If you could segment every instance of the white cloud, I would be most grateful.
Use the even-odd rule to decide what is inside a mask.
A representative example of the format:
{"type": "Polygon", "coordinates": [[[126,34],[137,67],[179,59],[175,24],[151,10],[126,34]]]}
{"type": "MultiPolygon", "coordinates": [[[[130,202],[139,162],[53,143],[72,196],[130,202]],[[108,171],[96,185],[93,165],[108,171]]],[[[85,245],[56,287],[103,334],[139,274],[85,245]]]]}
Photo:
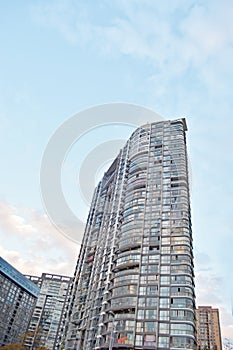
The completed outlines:
{"type": "Polygon", "coordinates": [[[0,202],[0,228],[2,228],[6,233],[17,234],[21,234],[24,236],[29,235],[35,232],[35,228],[31,225],[26,222],[25,218],[19,215],[17,211],[17,208],[10,205],[8,203],[0,202]]]}
{"type": "Polygon", "coordinates": [[[129,2],[119,1],[113,1],[115,11],[109,12],[110,6],[108,2],[102,3],[102,11],[101,15],[94,16],[93,11],[99,8],[90,6],[85,2],[76,4],[72,1],[50,1],[33,7],[32,14],[34,19],[40,24],[49,26],[55,29],[69,42],[90,44],[102,51],[104,47],[115,53],[119,52],[141,58],[148,58],[155,64],[166,64],[179,60],[183,63],[184,69],[189,63],[197,64],[206,60],[212,55],[217,54],[227,45],[231,45],[233,38],[233,32],[230,13],[233,9],[233,4],[226,0],[220,3],[216,1],[208,1],[202,4],[192,1],[180,1],[157,3],[133,1],[129,2]]]}
{"type": "Polygon", "coordinates": [[[216,269],[211,258],[207,253],[199,252],[195,252],[195,269],[196,273],[195,279],[197,298],[197,306],[211,306],[219,309],[220,321],[220,325],[221,329],[222,337],[232,337],[233,321],[231,298],[230,291],[227,286],[223,276],[216,273],[216,269]]]}
{"type": "Polygon", "coordinates": [[[207,272],[202,271],[201,273],[196,273],[196,282],[197,302],[197,306],[211,306],[219,309],[220,321],[220,325],[221,329],[222,337],[232,337],[233,323],[233,319],[231,307],[230,295],[228,290],[226,290],[224,281],[222,277],[215,274],[211,271],[205,271],[207,272]]]}
{"type": "Polygon", "coordinates": [[[22,273],[31,275],[40,276],[42,272],[49,273],[61,274],[69,276],[73,276],[74,267],[71,261],[71,256],[69,260],[68,257],[64,258],[64,257],[56,259],[50,258],[49,256],[41,255],[35,252],[27,257],[17,251],[11,250],[6,249],[0,246],[0,255],[9,263],[17,269],[22,273]]]}
{"type": "Polygon", "coordinates": [[[66,238],[52,226],[46,215],[34,210],[23,208],[17,208],[12,206],[5,202],[0,202],[0,210],[1,214],[0,227],[1,228],[0,237],[2,235],[0,251],[3,257],[23,273],[28,274],[40,274],[43,272],[73,275],[74,268],[78,253],[78,246],[66,238]],[[18,250],[8,250],[13,244],[18,250]]]}
{"type": "Polygon", "coordinates": [[[229,112],[232,110],[230,92],[231,88],[233,71],[231,67],[233,59],[233,33],[231,15],[233,8],[233,4],[230,0],[200,2],[192,0],[155,2],[134,0],[130,1],[115,0],[110,3],[106,1],[99,1],[94,6],[88,2],[60,1],[51,0],[32,7],[32,15],[37,24],[49,27],[56,31],[70,44],[84,47],[95,55],[107,57],[121,58],[126,56],[141,61],[147,68],[143,84],[152,102],[159,110],[163,110],[163,115],[169,114],[200,113],[198,107],[208,111],[213,110],[213,101],[219,100],[215,107],[216,113],[229,112]],[[193,110],[195,105],[198,110],[193,110]]]}

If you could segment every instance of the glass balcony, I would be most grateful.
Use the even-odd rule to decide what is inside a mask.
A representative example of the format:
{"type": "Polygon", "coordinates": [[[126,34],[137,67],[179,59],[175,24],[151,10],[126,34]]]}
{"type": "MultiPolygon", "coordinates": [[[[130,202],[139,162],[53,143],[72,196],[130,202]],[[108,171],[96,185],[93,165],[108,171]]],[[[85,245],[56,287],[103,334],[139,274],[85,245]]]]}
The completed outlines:
{"type": "Polygon", "coordinates": [[[119,248],[120,250],[124,250],[130,248],[140,246],[142,242],[142,237],[140,236],[136,236],[134,237],[133,237],[125,239],[120,240],[119,244],[119,248]]]}
{"type": "Polygon", "coordinates": [[[140,262],[140,255],[128,255],[130,256],[123,257],[117,260],[116,265],[117,269],[118,268],[125,266],[129,266],[138,265],[140,262]]]}
{"type": "Polygon", "coordinates": [[[121,298],[116,298],[111,300],[111,309],[114,310],[119,310],[124,309],[135,308],[137,303],[137,297],[125,297],[121,298]]]}

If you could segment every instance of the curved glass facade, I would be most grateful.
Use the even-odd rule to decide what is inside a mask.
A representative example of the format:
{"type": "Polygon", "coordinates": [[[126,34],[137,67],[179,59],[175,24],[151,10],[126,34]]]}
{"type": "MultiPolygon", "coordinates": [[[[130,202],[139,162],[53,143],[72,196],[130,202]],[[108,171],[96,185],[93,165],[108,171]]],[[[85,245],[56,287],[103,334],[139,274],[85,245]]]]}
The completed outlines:
{"type": "Polygon", "coordinates": [[[192,237],[190,213],[189,185],[186,146],[186,126],[184,118],[178,120],[161,122],[144,125],[136,130],[104,176],[94,194],[79,259],[77,263],[69,330],[66,342],[66,349],[167,349],[196,349],[195,328],[195,303],[192,237]]]}

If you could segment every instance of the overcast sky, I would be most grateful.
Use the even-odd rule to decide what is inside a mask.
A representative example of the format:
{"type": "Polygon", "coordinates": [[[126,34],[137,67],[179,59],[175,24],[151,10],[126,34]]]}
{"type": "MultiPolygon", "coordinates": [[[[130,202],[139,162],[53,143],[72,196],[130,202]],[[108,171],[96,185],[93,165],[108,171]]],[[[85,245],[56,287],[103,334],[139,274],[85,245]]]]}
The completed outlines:
{"type": "MultiPolygon", "coordinates": [[[[233,2],[225,0],[169,0],[158,1],[144,0],[81,1],[59,0],[29,1],[24,0],[0,2],[0,37],[1,41],[0,68],[0,140],[1,144],[0,203],[0,255],[24,273],[39,274],[43,271],[72,275],[77,257],[79,246],[58,232],[48,219],[41,200],[39,177],[42,155],[51,136],[62,123],[77,112],[96,105],[113,102],[123,102],[146,106],[167,119],[186,117],[188,128],[188,147],[191,166],[192,188],[192,210],[195,262],[197,305],[205,304],[220,307],[223,336],[233,337],[233,318],[231,312],[231,303],[233,283],[232,270],[233,260],[232,205],[233,183],[232,179],[233,123],[232,113],[233,109],[232,89],[233,85],[233,28],[232,24],[233,2]]],[[[82,199],[77,178],[83,163],[90,152],[104,142],[128,137],[133,130],[132,126],[116,125],[101,131],[96,129],[73,147],[64,167],[63,182],[64,194],[74,213],[84,221],[88,211],[89,200],[82,199]]],[[[102,157],[95,178],[100,178],[105,163],[102,157]]],[[[86,123],[80,118],[80,127],[86,123]]],[[[93,190],[94,184],[93,180],[89,190],[93,190]]]]}

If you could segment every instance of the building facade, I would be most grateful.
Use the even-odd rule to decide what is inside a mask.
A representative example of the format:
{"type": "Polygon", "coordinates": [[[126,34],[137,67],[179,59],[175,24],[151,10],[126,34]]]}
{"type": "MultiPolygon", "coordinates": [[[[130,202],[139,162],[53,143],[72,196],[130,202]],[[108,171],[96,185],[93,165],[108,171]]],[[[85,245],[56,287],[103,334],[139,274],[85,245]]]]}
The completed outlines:
{"type": "Polygon", "coordinates": [[[195,312],[195,300],[192,238],[186,141],[186,123],[184,119],[172,120],[143,125],[135,131],[108,170],[95,190],[76,268],[65,348],[82,350],[101,349],[196,349],[195,312]]]}
{"type": "Polygon", "coordinates": [[[0,347],[7,344],[11,344],[19,341],[19,338],[25,334],[34,308],[37,297],[39,293],[39,288],[35,284],[30,281],[10,264],[0,257],[0,347]]]}
{"type": "Polygon", "coordinates": [[[198,350],[222,350],[221,332],[220,327],[219,314],[219,310],[210,306],[199,306],[196,311],[197,327],[197,340],[198,350]]]}
{"type": "Polygon", "coordinates": [[[70,277],[52,274],[43,273],[41,277],[31,276],[26,276],[28,278],[40,287],[40,292],[32,316],[28,329],[28,335],[25,341],[25,348],[33,350],[39,347],[37,346],[43,346],[47,349],[55,350],[61,348],[62,338],[65,325],[65,319],[69,301],[71,283],[72,279],[70,277]]]}

